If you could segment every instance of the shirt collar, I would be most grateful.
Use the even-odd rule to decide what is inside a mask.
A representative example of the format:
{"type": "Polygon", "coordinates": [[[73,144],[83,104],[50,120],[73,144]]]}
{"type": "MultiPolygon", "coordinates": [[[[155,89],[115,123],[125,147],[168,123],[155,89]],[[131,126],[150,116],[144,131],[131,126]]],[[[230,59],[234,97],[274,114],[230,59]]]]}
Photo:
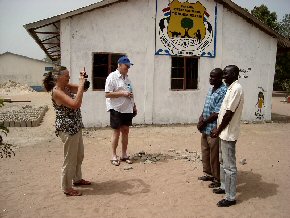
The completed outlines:
{"type": "MultiPolygon", "coordinates": [[[[226,84],[222,83],[219,88],[215,90],[215,92],[219,92],[219,91],[226,86],[224,85],[226,84]]],[[[209,90],[210,92],[211,94],[214,87],[212,86],[210,90],[209,90]]]]}
{"type": "Polygon", "coordinates": [[[238,80],[234,81],[228,88],[228,89],[232,89],[235,84],[238,83],[238,80]]]}
{"type": "MultiPolygon", "coordinates": [[[[117,71],[117,76],[120,78],[123,76],[119,71],[117,68],[116,73],[117,71]]],[[[125,75],[125,78],[129,77],[127,76],[129,75],[125,75]]]]}

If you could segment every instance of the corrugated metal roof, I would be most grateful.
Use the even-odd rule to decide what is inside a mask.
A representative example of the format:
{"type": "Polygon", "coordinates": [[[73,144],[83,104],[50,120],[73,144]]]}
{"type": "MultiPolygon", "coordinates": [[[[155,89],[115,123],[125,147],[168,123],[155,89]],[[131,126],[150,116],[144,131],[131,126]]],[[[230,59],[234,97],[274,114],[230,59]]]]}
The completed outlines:
{"type": "MultiPolygon", "coordinates": [[[[31,23],[24,25],[24,27],[32,37],[50,58],[54,61],[59,61],[61,56],[60,39],[60,20],[75,16],[84,13],[91,11],[95,9],[105,7],[118,2],[127,2],[127,0],[104,0],[85,7],[59,15],[49,18],[31,23]]],[[[278,42],[278,46],[289,51],[290,47],[290,40],[284,37],[272,29],[245,10],[230,0],[216,0],[216,2],[224,5],[224,7],[232,11],[239,16],[245,19],[246,21],[255,26],[269,35],[277,38],[278,42]]]]}
{"type": "Polygon", "coordinates": [[[95,9],[105,7],[118,2],[125,2],[128,0],[104,0],[99,2],[98,2],[82,8],[59,15],[54,16],[50,18],[45,19],[24,25],[24,27],[32,37],[42,49],[50,58],[52,61],[59,62],[61,57],[60,36],[60,20],[94,10],[95,9]]]}

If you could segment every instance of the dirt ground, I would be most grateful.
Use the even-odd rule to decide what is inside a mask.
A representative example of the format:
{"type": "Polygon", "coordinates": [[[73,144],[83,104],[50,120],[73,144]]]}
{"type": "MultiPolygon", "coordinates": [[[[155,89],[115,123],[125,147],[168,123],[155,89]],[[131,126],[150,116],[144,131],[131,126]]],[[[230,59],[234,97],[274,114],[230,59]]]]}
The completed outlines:
{"type": "MultiPolygon", "coordinates": [[[[128,165],[123,163],[118,167],[112,166],[109,161],[110,157],[110,144],[111,130],[107,128],[85,131],[84,139],[85,147],[85,158],[83,164],[83,177],[94,182],[90,187],[80,188],[84,195],[80,197],[67,197],[60,191],[60,171],[63,158],[61,141],[54,134],[54,111],[50,108],[45,117],[40,127],[28,128],[18,127],[10,128],[10,132],[5,141],[16,146],[15,150],[16,156],[8,159],[0,159],[0,217],[111,217],[156,217],[160,218],[179,217],[289,217],[290,185],[289,179],[290,169],[290,144],[288,139],[290,134],[290,123],[243,124],[240,138],[237,144],[237,161],[246,157],[247,164],[243,165],[238,163],[238,174],[237,205],[227,208],[219,208],[215,205],[223,196],[213,194],[211,189],[207,187],[209,183],[198,181],[197,177],[203,174],[201,162],[195,162],[170,159],[152,164],[134,163],[131,170],[123,170],[128,165]]],[[[169,149],[196,151],[200,153],[200,134],[196,129],[195,125],[189,126],[143,127],[131,129],[129,143],[129,151],[132,155],[142,150],[148,153],[159,153],[169,154],[169,149]]],[[[49,97],[46,93],[32,93],[27,95],[13,96],[13,100],[23,99],[32,100],[31,104],[36,105],[50,104],[49,97]]],[[[290,116],[290,104],[279,102],[284,98],[274,98],[273,103],[273,113],[290,116]]],[[[14,106],[7,103],[5,107],[14,106]]]]}

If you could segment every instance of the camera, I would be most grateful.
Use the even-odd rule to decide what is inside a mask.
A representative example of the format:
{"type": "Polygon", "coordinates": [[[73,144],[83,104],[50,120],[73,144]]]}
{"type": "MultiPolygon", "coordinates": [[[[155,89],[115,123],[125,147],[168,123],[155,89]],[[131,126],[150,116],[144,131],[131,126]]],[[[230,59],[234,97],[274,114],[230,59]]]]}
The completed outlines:
{"type": "Polygon", "coordinates": [[[86,73],[85,68],[84,66],[83,74],[84,80],[85,78],[84,86],[84,90],[87,91],[90,86],[90,82],[87,80],[88,76],[86,73]]]}
{"type": "Polygon", "coordinates": [[[86,73],[85,71],[83,75],[86,80],[88,77],[88,75],[86,73]]]}
{"type": "Polygon", "coordinates": [[[85,91],[89,89],[90,85],[90,82],[86,80],[84,83],[84,89],[85,91]]]}

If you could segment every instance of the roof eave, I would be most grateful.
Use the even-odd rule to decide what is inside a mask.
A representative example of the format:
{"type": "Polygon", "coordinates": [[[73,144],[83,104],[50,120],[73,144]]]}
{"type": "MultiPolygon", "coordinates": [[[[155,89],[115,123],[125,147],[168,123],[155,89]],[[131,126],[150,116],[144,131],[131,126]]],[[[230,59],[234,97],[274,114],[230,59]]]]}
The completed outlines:
{"type": "Polygon", "coordinates": [[[103,1],[92,4],[88,6],[83,7],[63,14],[58,15],[48,18],[34,22],[27,24],[26,24],[22,26],[26,29],[37,28],[35,27],[39,28],[48,24],[49,24],[60,21],[60,20],[64,19],[77,15],[90,11],[91,11],[97,8],[106,7],[112,4],[119,2],[126,2],[129,0],[103,0],[103,1]]]}
{"type": "MultiPolygon", "coordinates": [[[[87,12],[91,11],[98,8],[107,7],[115,3],[122,2],[126,2],[129,0],[104,0],[100,2],[97,2],[88,6],[72,11],[62,14],[54,16],[50,18],[48,18],[31,23],[22,26],[27,30],[27,31],[31,37],[32,37],[45,53],[52,61],[60,61],[60,55],[56,56],[53,56],[44,45],[43,43],[37,35],[35,31],[43,27],[50,25],[54,25],[64,19],[78,15],[87,12]]],[[[60,48],[60,42],[59,44],[59,50],[60,48]]]]}
{"type": "Polygon", "coordinates": [[[226,8],[232,11],[243,18],[248,22],[252,24],[269,35],[273,37],[277,38],[279,46],[284,47],[288,49],[290,49],[290,40],[287,39],[283,36],[274,30],[251,14],[230,0],[216,0],[216,2],[223,4],[226,8]]]}

